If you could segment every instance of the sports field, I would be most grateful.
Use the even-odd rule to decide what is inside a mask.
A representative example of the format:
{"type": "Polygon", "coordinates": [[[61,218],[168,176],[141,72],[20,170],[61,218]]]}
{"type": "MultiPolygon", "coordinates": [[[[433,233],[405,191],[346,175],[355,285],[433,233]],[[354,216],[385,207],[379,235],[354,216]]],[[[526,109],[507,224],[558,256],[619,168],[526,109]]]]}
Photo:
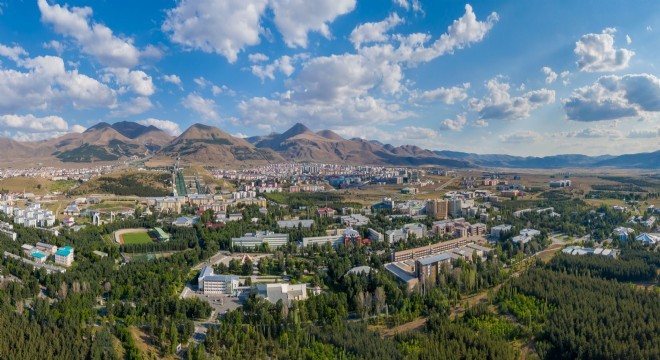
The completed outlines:
{"type": "Polygon", "coordinates": [[[123,243],[126,244],[147,244],[154,243],[148,233],[144,232],[140,233],[127,233],[122,235],[123,243]]]}

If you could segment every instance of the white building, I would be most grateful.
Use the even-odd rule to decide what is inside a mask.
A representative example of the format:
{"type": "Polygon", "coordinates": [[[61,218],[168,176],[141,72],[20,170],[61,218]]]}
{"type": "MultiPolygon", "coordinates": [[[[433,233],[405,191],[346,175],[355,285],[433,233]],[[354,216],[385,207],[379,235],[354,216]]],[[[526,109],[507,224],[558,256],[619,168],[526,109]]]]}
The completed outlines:
{"type": "Polygon", "coordinates": [[[231,239],[232,243],[232,246],[236,247],[251,248],[255,248],[264,244],[268,244],[271,249],[275,249],[286,245],[289,238],[289,234],[284,234],[276,233],[269,231],[260,231],[253,233],[248,233],[241,237],[231,239]]]}
{"type": "Polygon", "coordinates": [[[636,241],[639,241],[645,244],[651,244],[651,245],[655,244],[660,243],[660,233],[643,233],[635,238],[636,241]]]}
{"type": "Polygon", "coordinates": [[[234,291],[239,285],[239,277],[234,275],[215,275],[212,267],[206,265],[202,270],[198,278],[198,286],[199,290],[208,295],[235,295],[234,291]]]}
{"type": "Polygon", "coordinates": [[[262,297],[274,304],[281,300],[282,300],[285,305],[290,306],[293,301],[298,301],[307,299],[307,293],[306,288],[307,284],[300,284],[273,283],[269,284],[257,284],[257,295],[262,297]]]}

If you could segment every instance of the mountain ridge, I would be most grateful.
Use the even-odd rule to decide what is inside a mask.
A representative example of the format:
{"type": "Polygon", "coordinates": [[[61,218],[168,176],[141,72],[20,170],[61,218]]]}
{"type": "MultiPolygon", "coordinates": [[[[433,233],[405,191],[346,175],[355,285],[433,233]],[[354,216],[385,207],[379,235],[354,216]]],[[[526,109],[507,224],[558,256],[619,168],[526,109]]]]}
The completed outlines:
{"type": "Polygon", "coordinates": [[[660,151],[638,154],[589,156],[578,154],[566,154],[541,157],[498,154],[479,154],[446,150],[434,151],[411,145],[396,146],[378,141],[359,138],[346,139],[331,130],[313,131],[302,123],[297,123],[284,132],[246,138],[235,137],[214,126],[198,123],[192,125],[176,138],[153,125],[147,126],[127,121],[112,124],[101,122],[92,126],[81,133],[71,133],[52,139],[33,142],[20,142],[7,138],[0,138],[0,150],[10,159],[9,164],[17,163],[52,162],[63,164],[72,163],[110,162],[138,157],[152,161],[169,162],[178,157],[185,162],[208,165],[246,166],[290,161],[295,162],[318,162],[361,165],[430,166],[456,167],[543,168],[549,169],[581,167],[585,168],[600,167],[654,169],[660,168],[660,151]]]}

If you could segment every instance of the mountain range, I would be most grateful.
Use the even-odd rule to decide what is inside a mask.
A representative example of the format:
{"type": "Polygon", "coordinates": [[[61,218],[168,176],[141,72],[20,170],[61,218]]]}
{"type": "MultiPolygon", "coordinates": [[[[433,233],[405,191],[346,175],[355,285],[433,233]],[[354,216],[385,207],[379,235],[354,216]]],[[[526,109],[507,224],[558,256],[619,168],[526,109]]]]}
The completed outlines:
{"type": "Polygon", "coordinates": [[[430,165],[461,168],[476,167],[523,168],[569,168],[608,167],[654,169],[660,168],[660,152],[610,156],[561,155],[542,157],[524,157],[495,154],[484,155],[450,151],[433,151],[412,145],[395,146],[358,138],[346,139],[331,130],[312,131],[300,122],[282,134],[275,133],[243,139],[229,134],[213,126],[195,124],[175,138],[155,126],[146,126],[133,122],[124,121],[112,124],[101,122],[80,133],[74,133],[48,140],[32,142],[19,142],[6,138],[0,138],[0,150],[5,156],[4,166],[65,165],[104,163],[133,158],[143,158],[150,164],[170,163],[179,156],[183,163],[222,166],[246,166],[290,161],[372,165],[415,166],[430,165]]]}

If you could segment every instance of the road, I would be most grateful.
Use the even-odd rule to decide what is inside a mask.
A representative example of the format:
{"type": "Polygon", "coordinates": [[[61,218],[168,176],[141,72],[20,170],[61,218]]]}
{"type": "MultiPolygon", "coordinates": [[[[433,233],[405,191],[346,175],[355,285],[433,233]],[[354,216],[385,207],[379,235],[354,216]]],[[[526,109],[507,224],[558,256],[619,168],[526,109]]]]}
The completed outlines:
{"type": "Polygon", "coordinates": [[[451,179],[444,183],[440,186],[436,188],[435,187],[435,191],[440,191],[442,190],[453,182],[456,178],[451,178],[451,179]]]}

